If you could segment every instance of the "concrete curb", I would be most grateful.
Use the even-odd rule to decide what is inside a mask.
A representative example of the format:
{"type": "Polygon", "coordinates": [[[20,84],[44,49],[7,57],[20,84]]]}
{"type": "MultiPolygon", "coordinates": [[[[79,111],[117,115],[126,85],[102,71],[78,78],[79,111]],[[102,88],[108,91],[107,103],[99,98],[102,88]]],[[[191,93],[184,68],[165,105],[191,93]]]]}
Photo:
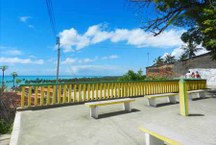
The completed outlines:
{"type": "Polygon", "coordinates": [[[15,121],[14,122],[12,134],[11,133],[10,145],[17,145],[18,143],[18,139],[20,131],[21,119],[21,112],[16,112],[15,121]]]}

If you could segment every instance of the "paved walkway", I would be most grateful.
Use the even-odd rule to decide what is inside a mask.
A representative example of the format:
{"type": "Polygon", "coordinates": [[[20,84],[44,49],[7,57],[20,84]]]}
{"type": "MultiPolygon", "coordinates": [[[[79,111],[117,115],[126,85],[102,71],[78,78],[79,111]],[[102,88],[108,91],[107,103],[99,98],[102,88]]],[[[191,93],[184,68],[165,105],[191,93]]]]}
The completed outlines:
{"type": "Polygon", "coordinates": [[[12,135],[8,134],[2,134],[4,135],[0,135],[0,145],[9,145],[10,141],[10,136],[12,135]]]}
{"type": "MultiPolygon", "coordinates": [[[[165,127],[169,130],[177,132],[188,139],[195,140],[201,145],[215,145],[216,141],[216,98],[211,98],[193,101],[189,102],[190,117],[184,117],[179,115],[179,104],[170,105],[162,105],[155,108],[147,106],[147,99],[142,97],[143,98],[136,98],[136,101],[132,105],[133,111],[130,113],[125,113],[122,109],[122,105],[115,105],[99,107],[99,119],[92,119],[89,115],[89,108],[83,105],[78,105],[49,109],[30,111],[25,111],[21,112],[21,119],[20,130],[18,138],[18,145],[111,145],[141,145],[145,144],[144,133],[137,128],[149,124],[154,124],[165,127]]],[[[158,100],[162,103],[166,102],[165,98],[158,100]]]]}

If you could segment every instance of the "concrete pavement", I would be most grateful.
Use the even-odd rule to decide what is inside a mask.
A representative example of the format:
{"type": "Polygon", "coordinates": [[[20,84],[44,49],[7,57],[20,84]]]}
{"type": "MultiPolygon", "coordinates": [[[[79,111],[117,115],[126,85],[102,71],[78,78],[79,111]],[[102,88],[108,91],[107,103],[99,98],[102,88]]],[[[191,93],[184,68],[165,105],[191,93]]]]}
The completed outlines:
{"type": "MultiPolygon", "coordinates": [[[[190,116],[184,117],[179,115],[179,104],[170,105],[162,105],[156,108],[147,106],[147,99],[142,97],[137,99],[132,104],[133,111],[130,113],[125,113],[122,108],[122,104],[116,105],[112,105],[101,107],[99,107],[99,119],[90,118],[89,113],[89,108],[83,105],[76,105],[64,107],[31,111],[22,111],[20,114],[20,122],[17,145],[111,145],[109,144],[118,145],[141,145],[145,144],[144,133],[137,128],[149,124],[155,124],[158,126],[162,126],[188,139],[195,140],[201,145],[212,145],[216,144],[216,98],[210,98],[199,100],[189,102],[189,110],[190,116]]],[[[165,103],[167,99],[163,98],[158,100],[160,103],[165,103]]]]}

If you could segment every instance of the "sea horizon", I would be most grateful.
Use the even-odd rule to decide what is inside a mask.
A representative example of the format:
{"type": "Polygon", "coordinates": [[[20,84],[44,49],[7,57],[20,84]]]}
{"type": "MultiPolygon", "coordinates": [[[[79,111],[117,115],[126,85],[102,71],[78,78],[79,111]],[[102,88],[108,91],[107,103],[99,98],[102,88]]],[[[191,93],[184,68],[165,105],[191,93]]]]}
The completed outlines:
{"type": "MultiPolygon", "coordinates": [[[[20,84],[18,85],[25,84],[25,81],[28,80],[28,81],[31,80],[43,79],[44,80],[55,80],[56,78],[56,76],[54,75],[19,75],[21,76],[17,76],[16,79],[18,79],[22,80],[20,84]]],[[[113,77],[111,76],[103,76],[101,75],[93,76],[87,75],[89,76],[82,75],[78,76],[80,75],[75,76],[73,75],[74,76],[70,75],[61,75],[60,74],[59,79],[67,79],[82,78],[94,78],[109,77],[113,77]]],[[[13,86],[13,79],[11,75],[5,75],[4,78],[4,82],[6,86],[10,88],[11,87],[13,86]]],[[[2,83],[2,76],[0,76],[0,87],[2,83]]]]}

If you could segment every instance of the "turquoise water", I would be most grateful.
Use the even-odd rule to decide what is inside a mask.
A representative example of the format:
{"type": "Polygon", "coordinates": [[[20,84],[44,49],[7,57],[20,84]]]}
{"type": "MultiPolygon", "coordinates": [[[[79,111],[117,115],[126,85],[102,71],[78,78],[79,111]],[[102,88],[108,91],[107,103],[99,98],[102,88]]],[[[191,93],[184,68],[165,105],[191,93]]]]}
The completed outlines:
{"type": "MultiPolygon", "coordinates": [[[[49,80],[55,80],[56,78],[56,76],[19,76],[15,78],[18,79],[22,80],[23,81],[19,84],[24,84],[26,80],[34,80],[38,79],[49,80]]],[[[11,88],[13,85],[13,80],[12,76],[5,76],[4,80],[5,84],[8,88],[11,88]]],[[[99,77],[97,76],[75,76],[77,77],[73,76],[60,76],[59,79],[66,79],[81,78],[88,78],[99,77]]],[[[2,76],[0,76],[0,87],[2,83],[2,76]]]]}

